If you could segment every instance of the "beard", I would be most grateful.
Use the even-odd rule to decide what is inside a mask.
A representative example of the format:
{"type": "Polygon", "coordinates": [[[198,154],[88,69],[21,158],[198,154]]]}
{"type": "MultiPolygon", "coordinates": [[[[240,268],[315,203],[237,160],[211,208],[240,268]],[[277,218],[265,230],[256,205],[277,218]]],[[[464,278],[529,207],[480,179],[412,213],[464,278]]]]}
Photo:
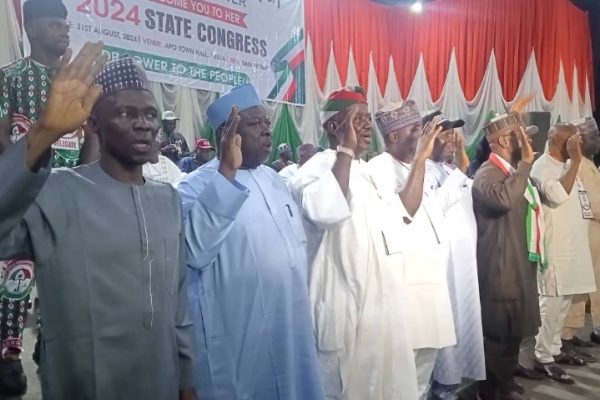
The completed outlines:
{"type": "Polygon", "coordinates": [[[514,165],[518,164],[519,160],[520,162],[522,158],[521,149],[518,147],[514,147],[511,152],[511,161],[513,165],[514,165]]]}

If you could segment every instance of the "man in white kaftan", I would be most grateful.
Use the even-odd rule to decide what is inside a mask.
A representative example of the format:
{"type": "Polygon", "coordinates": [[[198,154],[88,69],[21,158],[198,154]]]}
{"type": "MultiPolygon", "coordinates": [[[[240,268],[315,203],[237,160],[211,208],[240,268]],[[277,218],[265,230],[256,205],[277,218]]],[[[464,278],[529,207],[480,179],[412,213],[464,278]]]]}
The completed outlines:
{"type": "MultiPolygon", "coordinates": [[[[447,280],[447,269],[449,254],[449,244],[447,228],[440,205],[435,193],[424,189],[424,178],[425,164],[439,130],[433,123],[424,136],[420,112],[413,101],[408,101],[401,105],[391,105],[376,114],[376,120],[386,142],[386,152],[369,161],[369,171],[380,191],[384,194],[394,196],[397,202],[403,202],[404,206],[412,217],[412,221],[405,230],[400,250],[404,259],[404,282],[407,294],[408,322],[412,338],[418,377],[419,398],[426,398],[429,391],[432,373],[438,350],[456,344],[456,338],[447,280]],[[417,152],[417,142],[421,139],[421,146],[417,152]],[[430,146],[425,146],[428,140],[430,146]]],[[[459,187],[458,180],[465,181],[466,177],[453,174],[446,188],[459,187]]],[[[449,201],[453,197],[450,192],[439,192],[440,198],[449,201]]]]}
{"type": "Polygon", "coordinates": [[[332,93],[324,107],[324,125],[332,147],[339,143],[337,151],[329,150],[317,154],[301,168],[295,190],[304,212],[309,238],[309,255],[313,261],[309,288],[317,341],[318,355],[323,374],[326,397],[330,399],[365,400],[414,400],[418,397],[411,336],[408,330],[402,253],[398,251],[405,236],[402,232],[404,226],[403,217],[408,217],[400,202],[393,198],[389,200],[377,189],[365,163],[354,157],[367,149],[371,139],[371,122],[362,88],[347,88],[332,93]]]}
{"type": "MultiPolygon", "coordinates": [[[[586,190],[589,200],[589,205],[594,217],[589,223],[589,241],[592,260],[594,268],[596,283],[600,282],[600,172],[594,163],[594,157],[600,153],[600,132],[596,122],[593,118],[589,117],[573,122],[582,136],[582,152],[583,156],[579,170],[578,175],[586,190]]],[[[585,326],[586,314],[586,304],[589,296],[593,328],[589,338],[596,344],[600,344],[600,291],[574,296],[571,308],[565,322],[561,338],[569,338],[573,341],[584,342],[577,335],[578,331],[585,326]]]]}
{"type": "Polygon", "coordinates": [[[561,351],[561,331],[574,294],[582,294],[595,291],[596,287],[588,239],[589,220],[582,208],[582,200],[588,198],[583,185],[577,174],[582,157],[580,145],[581,138],[575,127],[569,124],[560,124],[553,127],[549,133],[548,152],[543,154],[533,165],[531,176],[539,191],[542,199],[548,259],[547,269],[538,273],[539,302],[542,325],[536,339],[535,353],[537,370],[562,383],[573,383],[573,380],[556,366],[554,361],[582,364],[586,361],[570,351],[561,351]]]}
{"type": "Polygon", "coordinates": [[[186,174],[179,169],[170,159],[160,154],[157,154],[157,161],[149,162],[143,165],[143,176],[154,180],[158,182],[167,183],[175,187],[185,178],[186,174]]]}
{"type": "Polygon", "coordinates": [[[296,151],[297,155],[298,163],[289,165],[281,170],[278,174],[281,176],[289,190],[293,193],[294,182],[297,177],[299,173],[299,168],[307,162],[316,152],[316,147],[312,144],[306,143],[299,146],[296,151]]]}
{"type": "Polygon", "coordinates": [[[284,168],[278,173],[281,177],[286,185],[286,187],[291,188],[292,186],[293,181],[298,174],[299,169],[299,165],[294,163],[289,165],[284,168]]]}
{"type": "MultiPolygon", "coordinates": [[[[479,381],[485,379],[485,360],[481,316],[476,254],[477,240],[477,227],[473,209],[473,204],[471,191],[472,183],[463,173],[468,170],[469,161],[464,146],[464,139],[458,129],[464,125],[464,121],[441,119],[443,130],[436,139],[432,153],[426,164],[425,181],[425,190],[438,195],[439,205],[443,207],[445,224],[453,230],[449,238],[450,253],[447,276],[454,320],[457,342],[455,346],[443,348],[438,353],[434,370],[434,394],[445,399],[457,398],[456,390],[463,378],[479,381]]],[[[423,117],[423,122],[427,123],[441,113],[437,111],[423,117]]]]}

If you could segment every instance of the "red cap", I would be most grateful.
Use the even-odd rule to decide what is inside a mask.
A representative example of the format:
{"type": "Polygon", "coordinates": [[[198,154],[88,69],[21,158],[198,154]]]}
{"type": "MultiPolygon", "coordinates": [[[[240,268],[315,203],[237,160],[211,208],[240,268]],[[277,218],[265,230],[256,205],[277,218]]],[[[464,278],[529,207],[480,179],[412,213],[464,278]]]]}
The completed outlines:
{"type": "Polygon", "coordinates": [[[195,149],[198,150],[214,150],[214,147],[211,145],[209,140],[207,139],[201,138],[196,141],[195,149]]]}

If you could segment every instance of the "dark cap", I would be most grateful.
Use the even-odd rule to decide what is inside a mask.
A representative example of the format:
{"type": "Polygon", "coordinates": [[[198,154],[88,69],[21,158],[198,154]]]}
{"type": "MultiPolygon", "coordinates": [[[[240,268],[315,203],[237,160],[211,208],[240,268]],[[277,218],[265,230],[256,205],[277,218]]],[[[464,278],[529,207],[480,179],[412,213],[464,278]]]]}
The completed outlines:
{"type": "Polygon", "coordinates": [[[96,77],[94,83],[103,85],[102,92],[100,98],[104,97],[122,90],[129,89],[150,91],[149,83],[144,68],[134,59],[129,56],[125,56],[109,62],[104,65],[96,77]]]}
{"type": "MultiPolygon", "coordinates": [[[[443,131],[449,131],[447,130],[463,127],[466,123],[461,119],[455,120],[451,120],[446,118],[442,118],[439,123],[441,124],[443,131]]],[[[436,117],[442,115],[441,111],[436,110],[426,113],[422,118],[423,125],[430,122],[436,117]]]]}
{"type": "Polygon", "coordinates": [[[36,19],[52,17],[57,18],[66,19],[68,14],[67,9],[63,3],[59,0],[26,0],[23,5],[23,16],[24,24],[36,19]]]}

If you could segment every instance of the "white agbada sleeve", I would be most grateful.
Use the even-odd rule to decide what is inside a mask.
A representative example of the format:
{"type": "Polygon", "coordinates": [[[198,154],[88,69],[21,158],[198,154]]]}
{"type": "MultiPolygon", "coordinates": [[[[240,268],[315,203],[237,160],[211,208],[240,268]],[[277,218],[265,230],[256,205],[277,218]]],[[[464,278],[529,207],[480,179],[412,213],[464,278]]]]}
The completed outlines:
{"type": "Polygon", "coordinates": [[[182,181],[186,174],[182,172],[176,164],[166,157],[159,155],[160,160],[166,167],[168,184],[169,182],[173,187],[177,187],[178,184],[182,181]]]}
{"type": "Polygon", "coordinates": [[[451,172],[442,185],[442,186],[435,190],[435,198],[442,211],[444,214],[454,205],[461,201],[464,190],[467,189],[467,183],[468,177],[458,169],[451,172]]]}
{"type": "MultiPolygon", "coordinates": [[[[562,184],[557,177],[558,161],[554,162],[547,153],[545,154],[533,164],[531,172],[531,177],[539,191],[542,198],[553,205],[558,206],[567,201],[569,197],[562,184]]],[[[575,184],[572,190],[576,190],[575,184]]]]}
{"type": "Polygon", "coordinates": [[[428,160],[426,167],[424,187],[426,191],[430,191],[432,194],[436,202],[444,214],[454,205],[461,201],[463,195],[463,191],[468,188],[468,177],[461,171],[458,168],[452,169],[444,167],[444,169],[448,174],[438,188],[438,179],[436,179],[437,172],[435,168],[439,168],[428,160]]]}
{"type": "Polygon", "coordinates": [[[321,229],[328,229],[337,225],[351,217],[351,192],[345,197],[331,169],[336,161],[336,153],[332,150],[327,150],[312,157],[299,171],[298,179],[294,181],[294,196],[298,200],[306,218],[321,229]]]}

